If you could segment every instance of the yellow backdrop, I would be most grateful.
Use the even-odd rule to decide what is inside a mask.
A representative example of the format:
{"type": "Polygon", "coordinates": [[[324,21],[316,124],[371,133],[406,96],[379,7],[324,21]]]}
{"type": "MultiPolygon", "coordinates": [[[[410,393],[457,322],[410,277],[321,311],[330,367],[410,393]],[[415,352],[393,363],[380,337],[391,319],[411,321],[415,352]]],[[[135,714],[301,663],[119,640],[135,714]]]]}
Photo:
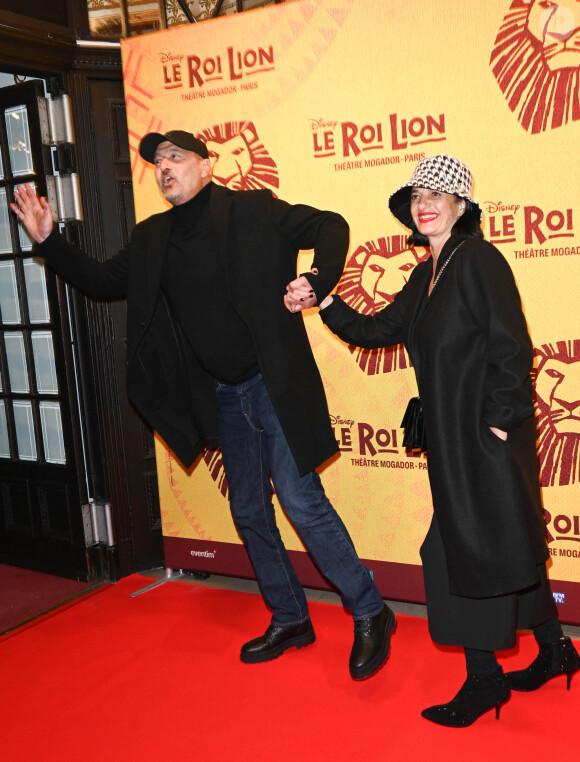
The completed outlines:
{"type": "MultiPolygon", "coordinates": [[[[580,329],[576,312],[580,240],[576,161],[580,136],[578,3],[571,0],[544,9],[545,3],[503,0],[451,4],[445,0],[406,3],[393,0],[299,0],[285,4],[125,40],[122,47],[137,218],[142,219],[165,208],[150,168],[137,155],[138,142],[146,132],[185,128],[207,139],[214,165],[214,180],[233,188],[267,187],[286,200],[342,212],[351,225],[351,251],[339,292],[360,311],[373,312],[393,298],[420,257],[405,249],[405,232],[387,210],[388,194],[407,181],[418,158],[448,152],[470,165],[475,179],[474,196],[483,207],[485,236],[501,249],[516,274],[538,358],[537,380],[540,459],[556,596],[569,613],[580,600],[575,583],[580,581],[580,412],[580,329]]],[[[304,319],[322,373],[341,455],[323,470],[324,485],[351,532],[360,556],[373,562],[395,564],[402,575],[419,564],[418,549],[430,520],[431,508],[424,457],[410,457],[401,446],[400,423],[407,399],[415,393],[414,373],[402,348],[368,354],[342,344],[323,327],[315,310],[304,319]]],[[[159,440],[157,453],[164,536],[185,542],[194,568],[212,568],[222,543],[239,544],[229,513],[219,453],[210,453],[188,474],[159,440]]],[[[302,550],[299,539],[281,514],[281,532],[289,549],[302,550]]],[[[298,272],[309,268],[309,254],[302,254],[298,272]]]]}

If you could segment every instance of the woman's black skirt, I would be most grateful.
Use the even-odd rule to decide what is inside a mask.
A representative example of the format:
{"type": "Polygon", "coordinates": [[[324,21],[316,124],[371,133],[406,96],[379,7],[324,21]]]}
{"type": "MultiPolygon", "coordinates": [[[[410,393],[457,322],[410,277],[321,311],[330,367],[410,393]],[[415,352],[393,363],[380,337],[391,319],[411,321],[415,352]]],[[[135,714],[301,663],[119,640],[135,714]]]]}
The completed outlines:
{"type": "Polygon", "coordinates": [[[489,598],[469,598],[450,594],[445,552],[436,519],[434,515],[431,524],[420,551],[422,559],[430,636],[437,643],[481,650],[502,650],[515,646],[516,629],[529,629],[550,619],[557,611],[549,585],[544,564],[538,566],[539,582],[533,587],[521,592],[489,598]]]}

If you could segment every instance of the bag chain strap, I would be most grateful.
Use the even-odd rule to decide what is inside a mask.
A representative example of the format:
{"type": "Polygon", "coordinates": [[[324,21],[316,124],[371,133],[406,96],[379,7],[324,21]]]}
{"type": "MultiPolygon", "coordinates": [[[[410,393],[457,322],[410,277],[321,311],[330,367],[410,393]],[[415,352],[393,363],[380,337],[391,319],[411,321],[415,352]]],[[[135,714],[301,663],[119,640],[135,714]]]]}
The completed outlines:
{"type": "Polygon", "coordinates": [[[432,295],[435,288],[442,274],[456,252],[465,241],[461,241],[453,250],[446,261],[441,268],[434,281],[432,287],[430,296],[432,295]]]}

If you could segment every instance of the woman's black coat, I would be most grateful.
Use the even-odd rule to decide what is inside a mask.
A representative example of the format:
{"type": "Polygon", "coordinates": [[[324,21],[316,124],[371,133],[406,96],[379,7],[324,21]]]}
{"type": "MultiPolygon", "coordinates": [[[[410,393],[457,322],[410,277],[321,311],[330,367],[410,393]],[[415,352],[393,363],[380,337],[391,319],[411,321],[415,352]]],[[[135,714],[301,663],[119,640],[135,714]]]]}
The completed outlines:
{"type": "Polygon", "coordinates": [[[373,316],[362,316],[335,297],[332,304],[320,313],[327,325],[345,341],[368,349],[404,342],[414,364],[426,427],[428,469],[434,507],[445,547],[451,593],[469,597],[488,597],[522,590],[538,582],[536,565],[548,559],[540,492],[530,372],[532,368],[533,350],[512,271],[500,252],[482,239],[452,237],[446,243],[437,262],[437,272],[446,266],[430,297],[427,293],[434,266],[431,258],[417,266],[394,302],[373,316]],[[508,431],[508,441],[503,441],[490,430],[490,426],[508,431]],[[448,258],[459,242],[461,246],[448,258]]]}
{"type": "MultiPolygon", "coordinates": [[[[314,469],[337,451],[321,379],[311,350],[301,314],[291,314],[282,303],[286,284],[296,277],[298,250],[314,249],[314,264],[320,274],[307,276],[320,300],[329,293],[340,279],[348,247],[349,234],[347,222],[339,215],[302,205],[291,205],[273,197],[269,191],[249,191],[237,192],[212,184],[209,204],[232,303],[246,323],[252,334],[262,375],[301,475],[314,469]]],[[[127,296],[127,393],[140,412],[188,468],[205,445],[219,445],[219,437],[214,380],[197,362],[169,309],[160,286],[164,259],[170,237],[173,214],[172,209],[137,224],[127,248],[102,264],[70,246],[60,234],[53,232],[43,243],[34,247],[34,255],[44,258],[58,272],[86,294],[99,298],[127,296]]]]}

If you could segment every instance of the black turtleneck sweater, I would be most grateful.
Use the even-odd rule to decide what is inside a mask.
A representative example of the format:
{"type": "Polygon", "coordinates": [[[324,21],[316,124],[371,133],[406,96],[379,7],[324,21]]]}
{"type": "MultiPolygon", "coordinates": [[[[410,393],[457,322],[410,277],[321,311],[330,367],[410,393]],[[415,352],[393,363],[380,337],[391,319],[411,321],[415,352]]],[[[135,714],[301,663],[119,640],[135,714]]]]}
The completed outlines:
{"type": "Polygon", "coordinates": [[[209,210],[210,183],[188,202],[174,207],[172,228],[162,276],[162,289],[166,296],[186,338],[202,366],[215,378],[225,383],[236,384],[247,380],[260,371],[250,330],[233,307],[227,290],[225,264],[219,250],[209,210]]]}

